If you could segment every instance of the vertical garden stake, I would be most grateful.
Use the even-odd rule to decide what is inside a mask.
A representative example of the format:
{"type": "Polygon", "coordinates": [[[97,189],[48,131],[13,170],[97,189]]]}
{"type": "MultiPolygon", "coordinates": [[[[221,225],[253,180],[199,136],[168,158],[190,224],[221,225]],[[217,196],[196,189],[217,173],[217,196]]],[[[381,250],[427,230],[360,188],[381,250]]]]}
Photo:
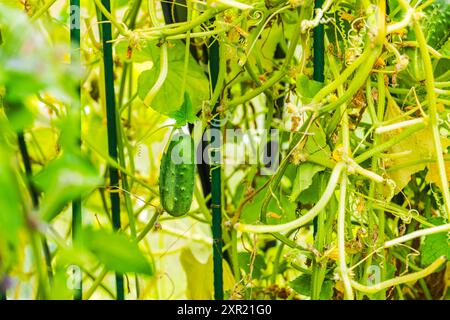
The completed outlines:
{"type": "MultiPolygon", "coordinates": [[[[320,82],[324,82],[324,25],[320,23],[313,29],[313,80],[320,82]]],[[[325,276],[324,270],[316,267],[314,269],[312,285],[311,291],[313,300],[314,299],[320,296],[321,287],[325,276]]],[[[317,237],[321,237],[318,233],[319,225],[319,215],[313,221],[313,234],[316,242],[317,241],[317,237]]],[[[315,0],[314,7],[316,10],[322,7],[323,3],[323,0],[315,0]]],[[[320,213],[324,215],[324,212],[320,213]]]]}
{"type": "MultiPolygon", "coordinates": [[[[109,156],[116,162],[118,162],[117,139],[116,112],[114,85],[113,58],[111,41],[112,35],[111,24],[101,12],[101,21],[106,21],[106,23],[100,23],[101,36],[103,51],[104,79],[106,102],[108,148],[109,156]]],[[[109,169],[110,183],[110,195],[113,229],[117,231],[121,229],[120,210],[120,198],[118,190],[119,186],[119,177],[118,170],[110,165],[109,169]]],[[[116,295],[117,300],[124,300],[124,291],[123,274],[116,272],[116,295]]],[[[102,4],[109,13],[110,11],[110,0],[102,0],[102,4]]]]}
{"type": "MultiPolygon", "coordinates": [[[[211,142],[211,195],[212,223],[213,245],[213,262],[214,284],[214,298],[217,300],[223,300],[223,282],[222,249],[222,239],[221,192],[221,183],[220,148],[221,146],[220,135],[215,135],[211,142]]],[[[210,73],[212,88],[216,87],[218,78],[220,57],[219,54],[219,45],[218,40],[212,40],[215,41],[211,44],[209,53],[210,73]]],[[[212,131],[220,130],[220,121],[211,121],[211,127],[212,131]]],[[[213,109],[213,119],[217,114],[217,108],[218,102],[213,109]]]]}
{"type": "MultiPolygon", "coordinates": [[[[77,72],[77,76],[81,76],[78,72],[81,72],[80,27],[80,0],[70,0],[70,17],[69,21],[70,27],[71,53],[71,65],[77,72]]],[[[81,198],[73,200],[72,205],[72,240],[74,244],[82,227],[82,215],[81,198]]],[[[72,116],[74,116],[77,122],[77,129],[76,136],[81,148],[81,78],[78,81],[77,91],[72,102],[72,116]]],[[[74,289],[74,300],[82,300],[82,279],[80,278],[74,289]]]]}

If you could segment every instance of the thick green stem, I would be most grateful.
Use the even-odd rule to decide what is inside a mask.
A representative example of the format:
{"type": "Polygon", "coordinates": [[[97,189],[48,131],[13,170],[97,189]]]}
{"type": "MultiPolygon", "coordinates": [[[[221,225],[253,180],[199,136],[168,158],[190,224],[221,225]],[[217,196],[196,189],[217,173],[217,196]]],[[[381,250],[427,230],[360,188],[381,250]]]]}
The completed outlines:
{"type": "Polygon", "coordinates": [[[446,261],[446,257],[439,257],[430,265],[426,268],[420,271],[406,275],[397,277],[386,281],[381,282],[372,286],[368,286],[362,285],[355,281],[351,280],[351,285],[356,289],[363,292],[368,293],[375,293],[393,286],[396,286],[400,284],[415,281],[419,279],[423,278],[434,272],[446,261]]]}
{"type": "Polygon", "coordinates": [[[237,223],[234,227],[239,231],[243,232],[256,233],[271,233],[278,232],[295,229],[300,227],[311,221],[322,210],[323,210],[333,195],[343,169],[345,168],[345,164],[341,162],[337,163],[332,172],[330,179],[324,192],[322,196],[315,206],[302,216],[301,217],[287,223],[275,225],[256,225],[237,223]]]}
{"type": "Polygon", "coordinates": [[[419,22],[416,18],[413,25],[421,54],[425,73],[425,85],[427,93],[429,116],[430,126],[432,131],[435,150],[436,154],[439,177],[446,211],[447,211],[448,219],[450,219],[450,191],[448,182],[448,178],[446,174],[445,164],[443,156],[443,151],[438,123],[439,123],[439,116],[437,111],[436,98],[436,94],[434,90],[434,78],[433,69],[425,38],[419,22]]]}

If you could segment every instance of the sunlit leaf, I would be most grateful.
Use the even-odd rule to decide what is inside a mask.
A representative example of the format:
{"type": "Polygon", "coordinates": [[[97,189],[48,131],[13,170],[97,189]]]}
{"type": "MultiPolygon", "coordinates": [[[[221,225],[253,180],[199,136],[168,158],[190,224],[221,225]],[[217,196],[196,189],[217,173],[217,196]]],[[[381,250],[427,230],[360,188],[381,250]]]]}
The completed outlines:
{"type": "MultiPolygon", "coordinates": [[[[432,234],[425,237],[422,243],[420,248],[421,254],[421,265],[425,267],[432,263],[441,256],[445,256],[450,259],[450,238],[448,233],[442,232],[443,233],[432,234]]],[[[436,225],[441,225],[445,223],[445,220],[442,218],[432,218],[430,222],[436,225]]]]}
{"type": "MultiPolygon", "coordinates": [[[[431,159],[435,158],[434,138],[431,129],[427,127],[415,133],[391,147],[388,151],[384,161],[385,165],[388,169],[387,174],[396,184],[395,192],[397,193],[403,189],[409,182],[413,174],[426,168],[428,163],[420,160],[427,159],[431,159]],[[389,167],[398,167],[398,169],[389,170],[389,167]],[[392,157],[388,156],[392,153],[392,157]]],[[[387,110],[385,117],[387,119],[400,118],[401,120],[409,120],[398,107],[392,103],[388,103],[387,110]]],[[[386,141],[393,138],[400,133],[403,129],[398,129],[382,134],[382,140],[386,141]]],[[[431,167],[428,179],[434,182],[436,179],[436,174],[435,167],[431,167]]],[[[450,139],[442,137],[441,141],[444,151],[450,144],[450,139]]]]}
{"type": "MultiPolygon", "coordinates": [[[[209,84],[203,69],[199,65],[191,56],[189,59],[189,65],[186,71],[186,78],[184,83],[183,79],[185,71],[184,58],[184,50],[185,46],[180,42],[175,42],[169,49],[169,68],[168,73],[163,85],[154,98],[151,107],[158,112],[169,116],[181,108],[184,98],[184,92],[179,91],[184,87],[191,99],[194,112],[198,112],[202,107],[203,102],[209,98],[209,84]]],[[[153,59],[154,66],[149,70],[142,72],[138,81],[138,92],[139,96],[143,101],[147,94],[156,82],[160,72],[159,59],[159,55],[152,51],[148,58],[153,59]]]]}
{"type": "Polygon", "coordinates": [[[184,100],[182,105],[180,109],[171,114],[170,117],[176,120],[176,126],[181,127],[188,123],[193,123],[195,122],[197,118],[194,112],[191,100],[188,93],[186,91],[184,95],[184,100]]]}
{"type": "Polygon", "coordinates": [[[34,180],[39,189],[43,191],[44,195],[41,206],[42,216],[44,220],[49,221],[56,217],[60,211],[68,202],[77,198],[89,192],[103,182],[95,168],[91,165],[87,159],[81,156],[70,154],[63,154],[63,156],[50,162],[42,171],[37,174],[34,180]]]}
{"type": "MultiPolygon", "coordinates": [[[[180,257],[181,264],[186,273],[187,281],[187,287],[186,294],[187,298],[192,300],[213,299],[214,295],[213,278],[213,272],[212,255],[206,263],[202,263],[197,260],[189,248],[187,248],[182,250],[180,257]]],[[[223,259],[223,283],[225,291],[231,290],[234,287],[235,281],[230,268],[227,262],[223,259]]]]}
{"type": "Polygon", "coordinates": [[[291,201],[295,201],[302,192],[310,187],[313,181],[315,174],[325,169],[324,167],[311,163],[305,163],[299,165],[297,169],[297,174],[293,184],[292,192],[290,197],[291,201]]]}
{"type": "Polygon", "coordinates": [[[125,273],[130,272],[151,275],[155,272],[152,265],[140,250],[137,244],[131,241],[126,235],[117,233],[108,232],[104,230],[96,230],[88,228],[83,231],[82,238],[83,246],[89,251],[110,270],[125,273]]]}
{"type": "Polygon", "coordinates": [[[306,75],[300,73],[297,77],[297,86],[296,88],[298,93],[304,98],[306,102],[313,98],[318,91],[323,87],[323,83],[313,80],[309,79],[306,75]]]}

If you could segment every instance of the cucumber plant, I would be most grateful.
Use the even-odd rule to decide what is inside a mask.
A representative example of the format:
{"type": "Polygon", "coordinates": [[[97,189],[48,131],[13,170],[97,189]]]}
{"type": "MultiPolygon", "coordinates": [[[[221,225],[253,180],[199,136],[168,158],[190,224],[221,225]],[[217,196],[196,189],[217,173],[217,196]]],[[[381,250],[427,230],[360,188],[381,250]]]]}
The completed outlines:
{"type": "Polygon", "coordinates": [[[448,299],[450,208],[450,42],[449,37],[450,5],[448,0],[344,0],[340,1],[262,0],[210,0],[118,1],[98,0],[81,3],[81,11],[70,7],[79,1],[11,1],[0,5],[0,189],[6,191],[0,195],[0,299],[23,298],[75,298],[150,299],[391,299],[448,299]],[[68,30],[75,22],[81,29],[71,29],[71,44],[68,30]]]}

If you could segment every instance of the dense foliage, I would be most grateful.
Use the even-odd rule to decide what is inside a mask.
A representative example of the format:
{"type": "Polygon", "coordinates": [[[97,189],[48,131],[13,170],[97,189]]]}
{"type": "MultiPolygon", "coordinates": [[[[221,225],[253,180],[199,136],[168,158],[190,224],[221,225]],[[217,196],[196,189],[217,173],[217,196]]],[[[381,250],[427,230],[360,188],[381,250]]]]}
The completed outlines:
{"type": "Polygon", "coordinates": [[[0,0],[0,297],[14,299],[214,299],[296,299],[448,299],[450,280],[450,155],[450,2],[446,0],[164,0],[108,1],[0,0]],[[174,149],[186,162],[174,163],[170,156],[174,149]]]}

